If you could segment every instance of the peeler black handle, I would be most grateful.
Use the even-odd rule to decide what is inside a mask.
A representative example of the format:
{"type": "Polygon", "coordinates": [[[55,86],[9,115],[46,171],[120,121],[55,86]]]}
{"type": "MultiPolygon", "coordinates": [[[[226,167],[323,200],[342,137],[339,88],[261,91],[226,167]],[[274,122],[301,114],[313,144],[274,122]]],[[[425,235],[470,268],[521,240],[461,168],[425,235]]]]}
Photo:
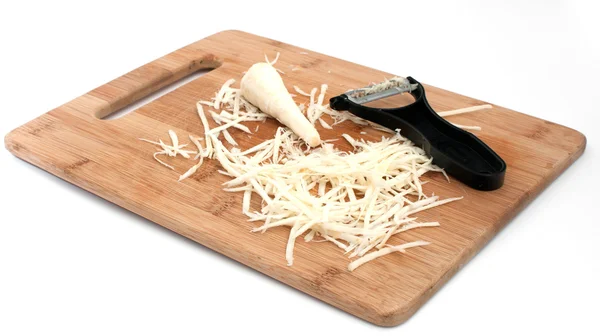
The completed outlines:
{"type": "Polygon", "coordinates": [[[393,130],[400,129],[401,134],[422,148],[432,157],[435,164],[446,170],[446,172],[462,182],[475,189],[488,191],[498,189],[503,185],[506,168],[505,161],[476,136],[451,124],[437,114],[428,103],[423,86],[412,77],[406,77],[411,84],[418,84],[417,88],[410,92],[416,101],[412,104],[398,108],[374,108],[361,105],[352,101],[344,94],[330,99],[330,107],[336,110],[346,110],[355,115],[393,130]]]}

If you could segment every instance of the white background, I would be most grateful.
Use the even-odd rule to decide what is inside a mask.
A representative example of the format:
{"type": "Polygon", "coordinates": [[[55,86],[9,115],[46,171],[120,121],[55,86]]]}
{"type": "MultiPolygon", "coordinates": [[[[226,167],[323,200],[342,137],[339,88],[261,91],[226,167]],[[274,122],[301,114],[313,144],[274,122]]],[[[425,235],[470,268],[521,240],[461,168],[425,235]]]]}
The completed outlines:
{"type": "Polygon", "coordinates": [[[214,1],[134,3],[106,1],[71,3],[60,1],[16,1],[0,5],[0,59],[1,135],[45,112],[162,55],[223,29],[240,29],[400,75],[413,75],[420,81],[572,127],[589,137],[585,154],[496,237],[408,322],[396,328],[379,328],[333,308],[187,240],[62,181],[0,150],[0,198],[0,335],[213,335],[228,332],[271,335],[292,334],[368,334],[438,335],[443,332],[466,335],[545,334],[599,335],[600,225],[598,218],[599,112],[600,45],[597,1],[410,1],[364,1],[358,6],[346,1],[336,3],[299,1],[282,4],[253,1],[214,1]]]}

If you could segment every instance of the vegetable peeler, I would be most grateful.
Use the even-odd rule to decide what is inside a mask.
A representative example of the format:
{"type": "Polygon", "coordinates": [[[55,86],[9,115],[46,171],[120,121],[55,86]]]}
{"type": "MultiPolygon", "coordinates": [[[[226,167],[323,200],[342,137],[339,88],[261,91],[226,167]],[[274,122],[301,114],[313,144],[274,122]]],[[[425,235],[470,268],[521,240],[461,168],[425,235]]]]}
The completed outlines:
{"type": "Polygon", "coordinates": [[[330,107],[335,110],[345,110],[359,117],[393,130],[399,129],[401,134],[417,145],[422,147],[433,159],[433,163],[444,169],[449,174],[465,184],[477,190],[489,191],[498,189],[503,185],[506,168],[504,160],[482,141],[474,135],[453,125],[438,115],[431,107],[426,98],[424,87],[412,77],[396,77],[381,83],[350,91],[330,99],[330,107]],[[408,91],[416,101],[406,106],[395,108],[379,108],[364,106],[364,104],[408,91]]]}

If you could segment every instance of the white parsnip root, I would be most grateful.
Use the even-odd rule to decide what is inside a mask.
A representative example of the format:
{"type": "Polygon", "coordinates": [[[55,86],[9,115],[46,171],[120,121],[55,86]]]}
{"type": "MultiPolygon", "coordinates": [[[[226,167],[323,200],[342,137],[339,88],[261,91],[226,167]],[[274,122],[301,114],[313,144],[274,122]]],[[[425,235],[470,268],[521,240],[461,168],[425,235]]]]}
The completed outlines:
{"type": "Polygon", "coordinates": [[[242,96],[262,111],[275,118],[289,128],[308,144],[312,147],[320,146],[321,142],[320,135],[316,129],[302,113],[290,95],[285,86],[281,77],[272,65],[268,63],[255,63],[247,72],[242,79],[240,85],[242,96]]]}

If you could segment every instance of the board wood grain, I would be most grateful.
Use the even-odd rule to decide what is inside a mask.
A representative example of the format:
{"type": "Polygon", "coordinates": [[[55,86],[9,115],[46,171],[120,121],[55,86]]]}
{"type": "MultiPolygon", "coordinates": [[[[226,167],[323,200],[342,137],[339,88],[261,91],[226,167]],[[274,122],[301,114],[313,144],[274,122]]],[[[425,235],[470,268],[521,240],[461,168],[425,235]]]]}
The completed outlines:
{"type": "MultiPolygon", "coordinates": [[[[201,137],[203,132],[195,110],[196,101],[210,98],[228,78],[239,78],[250,65],[264,59],[264,54],[282,53],[277,67],[286,73],[282,75],[289,90],[296,84],[306,91],[323,83],[330,84],[326,99],[352,88],[357,88],[393,75],[280,42],[238,31],[224,31],[196,42],[145,65],[44,114],[9,133],[5,138],[6,148],[18,157],[84,189],[289,285],[370,322],[384,326],[398,325],[408,318],[491,239],[511,219],[576,159],[583,153],[586,141],[582,134],[566,127],[497,106],[490,110],[452,117],[451,121],[461,124],[481,126],[483,130],[476,134],[500,155],[508,165],[505,184],[499,191],[487,192],[473,190],[454,180],[449,183],[439,175],[427,175],[426,192],[446,197],[464,196],[463,200],[423,212],[419,219],[440,221],[441,227],[416,229],[395,237],[392,243],[420,239],[430,241],[431,245],[410,250],[408,254],[392,254],[376,260],[351,272],[347,271],[349,259],[331,244],[306,243],[301,239],[296,243],[294,267],[287,267],[284,256],[288,228],[277,228],[262,234],[249,232],[253,226],[241,212],[241,194],[223,192],[220,185],[228,179],[217,173],[218,163],[208,161],[192,178],[177,183],[178,176],[192,165],[192,160],[165,158],[177,171],[166,169],[152,159],[155,146],[137,140],[138,138],[167,139],[167,130],[172,129],[184,140],[189,133],[201,137]],[[177,80],[202,69],[214,69],[203,76],[118,119],[106,121],[102,118],[177,80]]],[[[438,111],[487,103],[425,84],[430,104],[438,111]]],[[[260,130],[252,136],[233,130],[232,135],[244,148],[272,137],[278,124],[272,119],[264,123],[256,123],[260,130]]],[[[342,132],[367,139],[379,136],[375,131],[361,136],[362,127],[344,122],[330,130],[319,129],[323,139],[338,138],[342,132]]]]}

